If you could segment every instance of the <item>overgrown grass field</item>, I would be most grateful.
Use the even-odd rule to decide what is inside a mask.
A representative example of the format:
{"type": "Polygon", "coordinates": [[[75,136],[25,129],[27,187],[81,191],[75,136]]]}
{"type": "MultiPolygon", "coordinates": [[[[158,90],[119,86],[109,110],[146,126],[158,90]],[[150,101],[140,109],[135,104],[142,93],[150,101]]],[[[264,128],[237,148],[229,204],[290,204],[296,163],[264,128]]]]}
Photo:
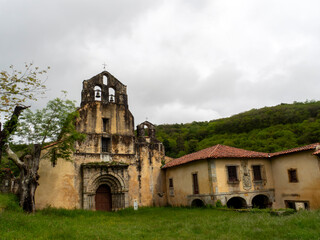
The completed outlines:
{"type": "Polygon", "coordinates": [[[320,211],[303,211],[286,216],[272,216],[266,212],[249,212],[245,213],[206,208],[201,209],[191,208],[141,208],[137,211],[127,209],[116,212],[96,212],[81,210],[45,209],[34,214],[24,214],[17,205],[12,196],[0,195],[0,228],[0,239],[94,239],[292,239],[320,239],[320,211]]]}

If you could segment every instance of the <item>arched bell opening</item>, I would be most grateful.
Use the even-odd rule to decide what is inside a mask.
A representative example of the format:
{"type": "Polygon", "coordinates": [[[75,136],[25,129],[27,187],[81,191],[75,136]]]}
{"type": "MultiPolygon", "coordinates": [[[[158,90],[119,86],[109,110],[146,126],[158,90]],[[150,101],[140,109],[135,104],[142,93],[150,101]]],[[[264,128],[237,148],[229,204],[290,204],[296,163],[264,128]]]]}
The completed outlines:
{"type": "Polygon", "coordinates": [[[252,207],[255,208],[264,209],[270,207],[270,203],[269,199],[266,195],[260,194],[258,195],[256,195],[252,200],[252,207]]]}
{"type": "Polygon", "coordinates": [[[114,89],[110,87],[108,90],[109,94],[109,100],[108,98],[109,102],[115,102],[115,90],[114,89]]]}
{"type": "Polygon", "coordinates": [[[247,204],[245,200],[246,199],[244,199],[240,197],[232,197],[232,198],[228,200],[227,205],[228,208],[239,209],[247,208],[247,204]]]}
{"type": "Polygon", "coordinates": [[[95,86],[94,89],[94,97],[95,101],[101,101],[101,96],[102,92],[101,91],[101,87],[97,86],[95,86]]]}

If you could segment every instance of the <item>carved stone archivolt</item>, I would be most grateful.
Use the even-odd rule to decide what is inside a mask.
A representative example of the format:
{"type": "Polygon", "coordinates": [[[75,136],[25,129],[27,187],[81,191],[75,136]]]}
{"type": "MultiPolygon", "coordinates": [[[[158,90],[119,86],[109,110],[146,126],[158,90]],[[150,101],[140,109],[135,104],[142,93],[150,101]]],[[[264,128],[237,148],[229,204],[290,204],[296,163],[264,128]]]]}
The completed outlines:
{"type": "Polygon", "coordinates": [[[82,167],[83,184],[82,188],[83,196],[83,208],[88,209],[95,210],[95,197],[97,189],[102,185],[107,185],[110,187],[112,198],[112,210],[116,210],[128,207],[128,165],[123,164],[119,165],[97,164],[83,164],[82,167]]]}

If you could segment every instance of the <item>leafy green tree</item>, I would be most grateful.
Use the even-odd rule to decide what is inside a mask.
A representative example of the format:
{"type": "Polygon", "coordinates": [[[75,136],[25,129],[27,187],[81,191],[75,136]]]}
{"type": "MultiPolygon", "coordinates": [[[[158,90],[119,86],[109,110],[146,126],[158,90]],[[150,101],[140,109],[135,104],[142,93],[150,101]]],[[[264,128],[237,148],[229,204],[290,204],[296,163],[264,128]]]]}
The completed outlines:
{"type": "Polygon", "coordinates": [[[69,160],[74,148],[75,141],[80,141],[84,139],[84,135],[77,132],[75,128],[75,123],[78,113],[73,102],[69,100],[64,100],[57,98],[48,102],[48,104],[44,109],[33,112],[31,110],[27,109],[22,116],[18,124],[17,135],[20,136],[20,142],[26,142],[28,147],[22,155],[20,156],[11,150],[9,144],[6,144],[6,151],[8,158],[16,164],[20,170],[20,181],[19,188],[20,204],[26,212],[35,212],[35,192],[38,185],[38,181],[39,177],[38,173],[39,163],[42,158],[49,158],[54,165],[59,157],[69,160]],[[48,142],[51,142],[51,146],[43,151],[48,142]]]}
{"type": "Polygon", "coordinates": [[[165,150],[168,157],[179,157],[183,153],[188,153],[212,146],[216,144],[224,144],[240,148],[257,151],[268,152],[274,152],[309,144],[320,141],[320,101],[308,101],[304,102],[295,102],[292,104],[282,104],[272,107],[266,107],[259,109],[254,109],[226,118],[215,120],[208,122],[194,122],[185,124],[161,125],[157,126],[157,136],[161,136],[167,140],[165,145],[166,149],[169,141],[169,151],[165,150]]]}
{"type": "Polygon", "coordinates": [[[46,87],[44,86],[45,79],[42,79],[46,74],[50,67],[44,70],[40,70],[39,67],[34,66],[33,63],[25,64],[25,68],[24,71],[19,71],[14,68],[12,64],[10,67],[10,72],[6,71],[0,71],[0,113],[2,112],[6,113],[6,116],[10,115],[16,106],[23,106],[27,100],[37,100],[36,98],[37,94],[41,93],[43,94],[46,87]]]}
{"type": "Polygon", "coordinates": [[[25,67],[24,71],[19,71],[15,69],[11,64],[10,68],[10,72],[4,70],[0,72],[0,118],[4,116],[5,123],[2,129],[2,125],[0,122],[0,163],[1,163],[3,148],[5,143],[7,143],[10,136],[16,129],[17,120],[24,109],[28,108],[25,104],[26,101],[31,100],[37,100],[38,94],[43,94],[45,90],[45,84],[44,86],[45,78],[46,74],[49,67],[45,70],[41,70],[37,67],[32,64],[25,64],[25,67]]]}

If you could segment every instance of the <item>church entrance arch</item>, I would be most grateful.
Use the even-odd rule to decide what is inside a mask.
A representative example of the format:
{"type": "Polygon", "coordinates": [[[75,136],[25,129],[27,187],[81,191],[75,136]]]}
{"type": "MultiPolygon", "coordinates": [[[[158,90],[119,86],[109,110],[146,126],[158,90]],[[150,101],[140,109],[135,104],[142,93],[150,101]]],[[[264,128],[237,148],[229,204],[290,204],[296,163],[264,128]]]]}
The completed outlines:
{"type": "Polygon", "coordinates": [[[96,192],[95,198],[95,202],[96,210],[105,211],[111,211],[112,209],[112,201],[111,190],[109,186],[105,184],[99,186],[96,192]]]}
{"type": "Polygon", "coordinates": [[[82,184],[83,194],[82,203],[84,209],[96,210],[105,211],[116,211],[124,208],[129,206],[128,187],[128,165],[124,164],[120,165],[114,165],[110,166],[106,163],[102,162],[103,163],[87,164],[82,164],[82,172],[83,186],[82,184]]]}

